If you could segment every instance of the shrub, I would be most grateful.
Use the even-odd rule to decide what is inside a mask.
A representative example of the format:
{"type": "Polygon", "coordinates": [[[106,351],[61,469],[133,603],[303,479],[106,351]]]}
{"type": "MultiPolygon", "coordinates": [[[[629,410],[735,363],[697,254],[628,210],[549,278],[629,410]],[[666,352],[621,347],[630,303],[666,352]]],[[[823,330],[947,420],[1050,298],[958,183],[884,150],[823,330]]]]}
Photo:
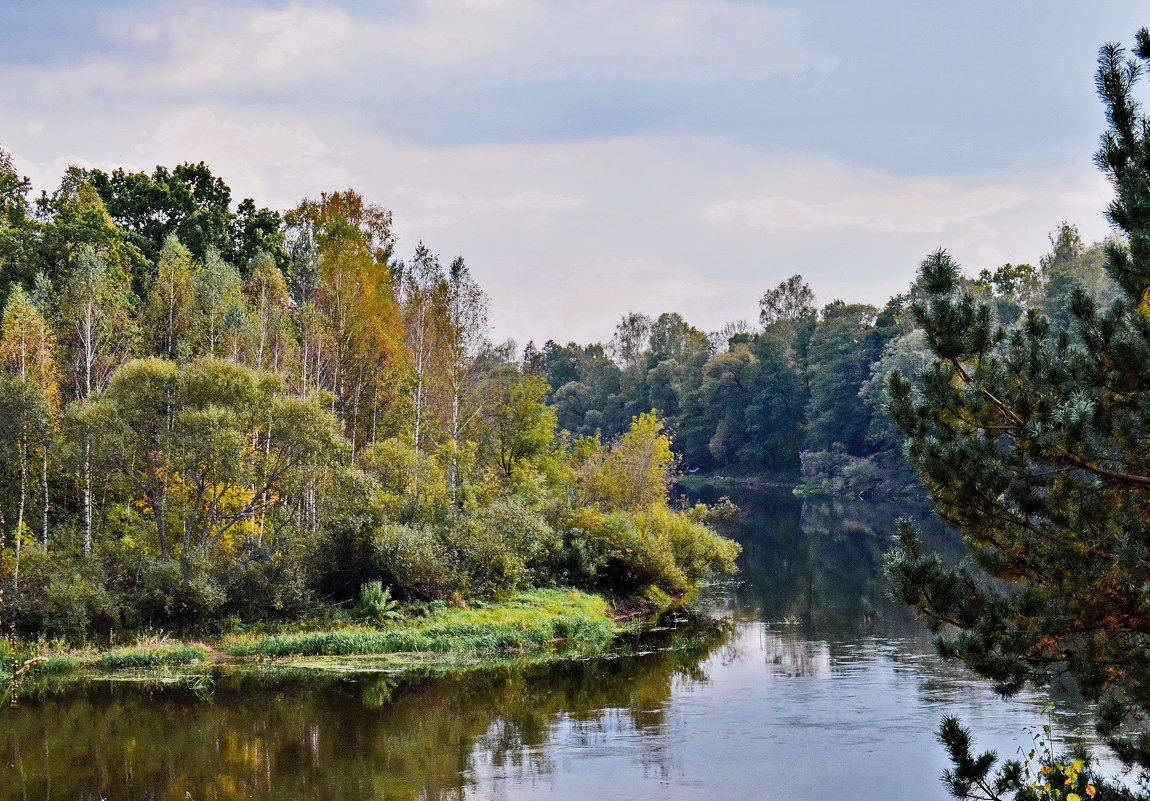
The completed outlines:
{"type": "Polygon", "coordinates": [[[738,545],[717,535],[698,520],[696,512],[678,513],[656,505],[644,511],[606,514],[590,509],[581,510],[573,518],[566,538],[569,544],[566,566],[569,578],[581,586],[621,594],[636,594],[651,586],[668,593],[681,593],[713,572],[731,573],[735,571],[734,561],[740,550],[738,545]]]}
{"type": "Polygon", "coordinates": [[[478,513],[460,519],[453,528],[445,532],[448,545],[456,554],[473,590],[483,593],[498,594],[519,590],[546,580],[548,566],[561,547],[561,540],[539,512],[533,509],[518,497],[506,497],[495,500],[478,513]]]}
{"type": "Polygon", "coordinates": [[[382,582],[374,581],[363,584],[360,589],[359,598],[355,614],[363,620],[379,624],[398,619],[402,617],[398,609],[398,603],[391,597],[389,588],[383,587],[382,582]]]}
{"type": "Polygon", "coordinates": [[[413,599],[427,599],[446,598],[465,589],[467,582],[453,555],[443,543],[435,530],[427,527],[393,524],[382,527],[372,534],[370,564],[375,573],[401,597],[413,599]]]}

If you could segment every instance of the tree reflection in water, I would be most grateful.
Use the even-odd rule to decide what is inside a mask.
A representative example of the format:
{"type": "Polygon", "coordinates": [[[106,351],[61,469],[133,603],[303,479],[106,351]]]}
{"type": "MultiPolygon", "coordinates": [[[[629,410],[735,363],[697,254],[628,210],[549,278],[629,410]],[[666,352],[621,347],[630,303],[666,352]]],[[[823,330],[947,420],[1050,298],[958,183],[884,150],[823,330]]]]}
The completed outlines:
{"type": "Polygon", "coordinates": [[[545,776],[552,770],[546,747],[556,727],[580,727],[588,739],[607,729],[659,734],[675,680],[704,681],[699,666],[728,635],[726,627],[702,622],[643,640],[642,653],[530,667],[498,667],[454,676],[398,683],[388,674],[360,674],[350,678],[220,675],[208,702],[186,689],[108,682],[77,688],[51,687],[2,712],[0,798],[235,800],[239,799],[461,799],[467,795],[477,761],[520,779],[545,776]]]}
{"type": "MultiPolygon", "coordinates": [[[[929,507],[820,498],[801,500],[784,490],[754,491],[737,489],[728,493],[740,513],[718,525],[724,535],[739,541],[743,548],[735,590],[722,588],[711,596],[711,611],[738,620],[765,620],[793,639],[835,642],[867,634],[921,636],[923,629],[911,612],[887,597],[887,585],[881,566],[898,518],[910,516],[918,520],[932,547],[958,558],[962,547],[957,535],[947,530],[933,515],[929,507]]],[[[689,499],[713,503],[720,493],[713,489],[689,499]]]]}
{"type": "MultiPolygon", "coordinates": [[[[928,796],[946,762],[941,749],[930,747],[940,714],[954,711],[971,723],[981,744],[1012,755],[1025,726],[1038,722],[1047,699],[1027,696],[1007,705],[954,664],[937,660],[925,632],[904,609],[887,600],[880,565],[896,517],[925,511],[871,504],[797,500],[786,493],[748,493],[734,498],[744,509],[727,531],[745,545],[740,582],[707,589],[699,616],[678,628],[639,637],[611,657],[541,666],[498,667],[452,677],[400,681],[383,673],[345,677],[219,676],[207,702],[188,690],[104,684],[74,691],[58,686],[0,712],[0,799],[146,799],[158,801],[265,799],[525,799],[744,798],[875,799],[909,801],[928,796]],[[859,785],[877,763],[891,773],[884,783],[859,785]],[[708,626],[711,614],[727,622],[708,626]]],[[[1054,726],[1062,738],[1077,723],[1075,708],[1061,702],[1054,726]]],[[[935,524],[933,544],[958,555],[958,541],[935,524]]]]}

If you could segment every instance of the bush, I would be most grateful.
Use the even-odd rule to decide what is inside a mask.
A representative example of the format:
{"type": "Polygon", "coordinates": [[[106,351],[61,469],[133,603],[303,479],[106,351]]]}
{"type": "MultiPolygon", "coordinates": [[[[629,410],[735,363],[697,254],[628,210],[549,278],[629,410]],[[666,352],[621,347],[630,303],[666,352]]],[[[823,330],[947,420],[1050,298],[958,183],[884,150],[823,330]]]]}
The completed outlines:
{"type": "Polygon", "coordinates": [[[120,616],[120,606],[117,599],[103,587],[99,565],[48,553],[40,545],[28,544],[22,552],[19,591],[7,587],[5,597],[9,599],[9,613],[18,630],[25,635],[56,637],[75,642],[86,640],[99,628],[107,629],[113,626],[120,616]]]}
{"type": "Polygon", "coordinates": [[[530,507],[519,497],[506,497],[495,500],[478,513],[461,519],[445,533],[448,545],[457,555],[461,567],[466,573],[472,590],[488,594],[500,594],[522,589],[543,582],[548,578],[548,567],[561,547],[561,540],[539,512],[530,507]]]}
{"type": "Polygon", "coordinates": [[[567,535],[568,548],[564,558],[567,577],[579,586],[621,594],[637,594],[652,586],[666,593],[682,593],[713,572],[733,573],[740,546],[716,534],[699,521],[695,512],[677,513],[664,507],[654,506],[644,511],[607,514],[588,509],[582,510],[573,517],[567,535]]]}
{"type": "Polygon", "coordinates": [[[467,582],[455,559],[433,528],[392,524],[381,527],[372,535],[370,563],[374,573],[393,589],[401,598],[426,600],[449,597],[465,589],[467,582]]]}
{"type": "Polygon", "coordinates": [[[298,554],[303,552],[302,544],[287,550],[257,549],[225,566],[221,572],[220,581],[226,593],[227,601],[220,609],[220,614],[229,614],[247,621],[286,618],[300,615],[315,605],[315,598],[308,585],[305,566],[298,554]]]}
{"type": "Polygon", "coordinates": [[[402,618],[397,608],[399,604],[390,596],[390,589],[383,586],[381,581],[368,582],[361,586],[356,614],[361,619],[378,624],[402,618]]]}

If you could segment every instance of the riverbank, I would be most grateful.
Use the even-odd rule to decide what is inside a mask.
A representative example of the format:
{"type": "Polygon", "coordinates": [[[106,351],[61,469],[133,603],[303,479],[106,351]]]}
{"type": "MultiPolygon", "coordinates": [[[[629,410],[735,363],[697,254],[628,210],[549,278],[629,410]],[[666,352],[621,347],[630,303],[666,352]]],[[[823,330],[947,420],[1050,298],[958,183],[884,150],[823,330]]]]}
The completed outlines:
{"type": "Polygon", "coordinates": [[[780,489],[791,490],[800,485],[800,476],[785,474],[771,475],[737,475],[696,473],[676,477],[675,486],[689,492],[698,492],[705,487],[724,489],[741,488],[758,491],[763,491],[780,489]]]}
{"type": "MultiPolygon", "coordinates": [[[[617,614],[602,597],[571,589],[535,589],[492,604],[476,601],[465,607],[444,606],[417,617],[397,617],[376,625],[350,624],[318,629],[269,633],[247,632],[210,640],[141,639],[130,646],[109,650],[68,648],[44,643],[20,646],[14,662],[17,670],[33,660],[22,682],[35,682],[59,678],[177,679],[201,675],[217,667],[332,671],[379,670],[391,673],[422,672],[432,667],[457,671],[515,658],[536,661],[594,655],[609,648],[618,635],[634,629],[639,617],[631,613],[617,614]]],[[[5,665],[13,662],[10,647],[0,646],[5,665]]]]}

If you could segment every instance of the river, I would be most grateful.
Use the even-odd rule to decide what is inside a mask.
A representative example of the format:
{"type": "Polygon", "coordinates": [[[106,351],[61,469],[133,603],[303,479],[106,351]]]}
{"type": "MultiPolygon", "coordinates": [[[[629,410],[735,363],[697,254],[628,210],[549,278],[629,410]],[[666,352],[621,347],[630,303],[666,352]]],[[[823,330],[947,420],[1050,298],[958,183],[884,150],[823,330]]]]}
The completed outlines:
{"type": "MultiPolygon", "coordinates": [[[[679,613],[658,629],[602,658],[400,681],[389,674],[267,676],[222,674],[198,687],[109,682],[45,691],[0,711],[0,798],[148,801],[496,799],[624,800],[647,799],[794,799],[798,801],[917,801],[948,798],[938,779],[947,762],[933,734],[943,713],[959,714],[974,732],[979,745],[1012,757],[1043,721],[1048,698],[1031,695],[1004,701],[957,666],[939,661],[918,622],[886,598],[880,563],[897,515],[918,516],[936,547],[956,554],[956,541],[922,510],[830,501],[798,501],[785,492],[739,492],[734,499],[743,511],[723,526],[745,546],[738,579],[708,587],[693,614],[679,613]]],[[[1060,745],[1089,723],[1074,699],[1059,698],[1052,716],[1060,745]]]]}

